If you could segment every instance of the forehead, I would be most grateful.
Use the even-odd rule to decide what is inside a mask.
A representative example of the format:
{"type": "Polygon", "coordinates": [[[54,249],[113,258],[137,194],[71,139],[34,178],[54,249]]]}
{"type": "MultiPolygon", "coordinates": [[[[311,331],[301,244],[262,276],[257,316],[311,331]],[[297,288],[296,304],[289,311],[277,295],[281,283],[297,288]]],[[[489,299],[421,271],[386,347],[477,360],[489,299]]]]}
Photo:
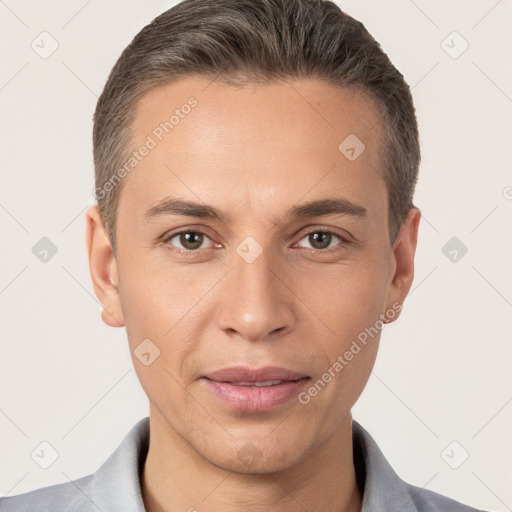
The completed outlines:
{"type": "Polygon", "coordinates": [[[164,85],[151,90],[142,97],[136,106],[134,120],[134,139],[156,131],[155,137],[159,138],[159,125],[171,121],[173,138],[188,137],[189,144],[196,140],[199,146],[203,137],[223,139],[227,136],[235,142],[246,142],[252,145],[259,142],[279,144],[296,142],[305,131],[315,138],[323,138],[329,133],[329,142],[336,141],[350,130],[368,141],[380,129],[380,114],[373,99],[363,92],[334,86],[319,79],[310,78],[258,84],[250,83],[237,86],[210,81],[202,77],[188,77],[171,84],[164,85]],[[282,128],[288,129],[276,140],[275,135],[282,128]],[[196,121],[181,123],[188,117],[196,121]],[[250,134],[250,140],[245,136],[250,134]]]}
{"type": "Polygon", "coordinates": [[[240,87],[209,81],[201,77],[190,77],[152,90],[137,103],[132,129],[132,150],[138,151],[144,146],[151,146],[128,175],[121,198],[127,194],[146,204],[157,201],[167,195],[187,196],[214,203],[215,198],[241,204],[275,201],[281,201],[283,192],[293,203],[309,190],[340,191],[349,199],[382,186],[380,157],[382,130],[378,108],[372,98],[361,92],[340,88],[316,79],[304,79],[268,84],[248,84],[240,87]]]}

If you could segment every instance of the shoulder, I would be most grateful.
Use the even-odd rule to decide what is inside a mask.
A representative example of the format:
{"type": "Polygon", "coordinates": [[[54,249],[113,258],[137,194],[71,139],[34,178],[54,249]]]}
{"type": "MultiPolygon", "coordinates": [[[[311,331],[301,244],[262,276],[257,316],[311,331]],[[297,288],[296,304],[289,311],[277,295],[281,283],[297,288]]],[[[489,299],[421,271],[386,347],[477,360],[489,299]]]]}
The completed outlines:
{"type": "Polygon", "coordinates": [[[51,510],[53,512],[63,512],[79,510],[85,512],[96,510],[93,503],[87,497],[92,475],[89,475],[76,480],[37,489],[29,492],[14,496],[0,498],[0,512],[47,512],[51,510]]]}
{"type": "Polygon", "coordinates": [[[149,442],[149,417],[140,420],[128,433],[117,448],[95,473],[67,482],[41,488],[19,495],[0,498],[0,512],[106,512],[111,510],[127,512],[144,512],[144,507],[139,478],[147,453],[149,442]]]}
{"type": "Polygon", "coordinates": [[[389,464],[373,438],[361,425],[353,420],[353,437],[354,463],[359,484],[363,491],[363,505],[362,512],[370,512],[376,510],[397,510],[404,512],[484,512],[432,491],[412,485],[402,480],[389,464]]]}
{"type": "Polygon", "coordinates": [[[441,510],[444,512],[484,512],[440,494],[432,491],[408,484],[404,482],[412,501],[419,512],[437,512],[441,510]]]}

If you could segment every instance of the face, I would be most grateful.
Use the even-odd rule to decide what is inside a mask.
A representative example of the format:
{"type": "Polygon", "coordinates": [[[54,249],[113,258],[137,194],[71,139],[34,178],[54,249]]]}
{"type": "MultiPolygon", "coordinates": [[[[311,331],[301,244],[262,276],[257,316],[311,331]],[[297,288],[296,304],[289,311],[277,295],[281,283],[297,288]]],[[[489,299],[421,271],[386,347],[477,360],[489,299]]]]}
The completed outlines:
{"type": "Polygon", "coordinates": [[[395,320],[411,283],[419,211],[412,209],[393,248],[390,244],[387,221],[388,200],[380,156],[382,131],[376,106],[368,96],[311,79],[270,85],[249,85],[239,88],[189,77],[149,92],[138,104],[133,125],[133,148],[150,147],[124,179],[117,214],[117,260],[113,256],[94,207],[89,211],[89,258],[95,289],[105,307],[104,320],[111,325],[126,325],[134,367],[150,402],[152,419],[210,463],[231,471],[259,473],[288,468],[307,457],[350,420],[349,412],[368,380],[376,355],[383,321],[395,320]],[[171,126],[164,123],[175,113],[171,126]]]}

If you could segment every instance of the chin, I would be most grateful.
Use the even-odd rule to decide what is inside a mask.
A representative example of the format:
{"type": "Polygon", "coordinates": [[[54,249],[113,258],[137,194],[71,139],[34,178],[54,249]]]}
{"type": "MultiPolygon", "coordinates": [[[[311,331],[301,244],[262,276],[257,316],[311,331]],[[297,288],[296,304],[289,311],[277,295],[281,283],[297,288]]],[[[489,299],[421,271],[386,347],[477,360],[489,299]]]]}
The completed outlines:
{"type": "Polygon", "coordinates": [[[211,463],[220,468],[226,471],[248,475],[266,475],[270,473],[277,473],[288,469],[294,466],[298,462],[296,455],[293,457],[287,456],[280,457],[270,456],[264,456],[259,460],[250,461],[246,460],[241,461],[237,456],[227,459],[224,457],[220,457],[219,460],[210,460],[211,463]]]}
{"type": "Polygon", "coordinates": [[[286,444],[281,440],[262,439],[251,441],[229,440],[225,446],[225,450],[221,448],[223,442],[212,443],[211,439],[204,450],[196,450],[207,460],[212,464],[224,470],[241,474],[264,475],[270,473],[275,473],[286,470],[293,466],[306,456],[308,450],[288,437],[286,444]]]}

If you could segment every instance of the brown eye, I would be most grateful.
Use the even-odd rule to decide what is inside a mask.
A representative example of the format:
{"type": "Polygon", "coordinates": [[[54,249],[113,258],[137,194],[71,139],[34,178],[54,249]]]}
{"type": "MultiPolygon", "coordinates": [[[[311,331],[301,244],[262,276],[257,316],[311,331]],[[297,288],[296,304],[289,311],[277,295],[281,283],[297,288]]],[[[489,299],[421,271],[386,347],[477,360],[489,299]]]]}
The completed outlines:
{"type": "Polygon", "coordinates": [[[342,236],[328,230],[317,230],[309,233],[302,238],[301,241],[306,240],[309,246],[302,246],[302,247],[320,251],[340,249],[349,244],[349,241],[342,236]]]}
{"type": "Polygon", "coordinates": [[[180,234],[179,240],[185,249],[192,250],[200,248],[203,242],[203,236],[201,233],[191,232],[186,232],[180,234]]]}
{"type": "Polygon", "coordinates": [[[183,232],[176,233],[167,238],[166,243],[173,245],[177,248],[187,251],[193,251],[201,248],[205,240],[209,240],[207,236],[204,233],[196,231],[181,231],[183,232]]]}
{"type": "Polygon", "coordinates": [[[308,239],[312,247],[316,249],[324,249],[329,247],[332,239],[332,234],[325,232],[316,232],[308,235],[308,239]]]}

